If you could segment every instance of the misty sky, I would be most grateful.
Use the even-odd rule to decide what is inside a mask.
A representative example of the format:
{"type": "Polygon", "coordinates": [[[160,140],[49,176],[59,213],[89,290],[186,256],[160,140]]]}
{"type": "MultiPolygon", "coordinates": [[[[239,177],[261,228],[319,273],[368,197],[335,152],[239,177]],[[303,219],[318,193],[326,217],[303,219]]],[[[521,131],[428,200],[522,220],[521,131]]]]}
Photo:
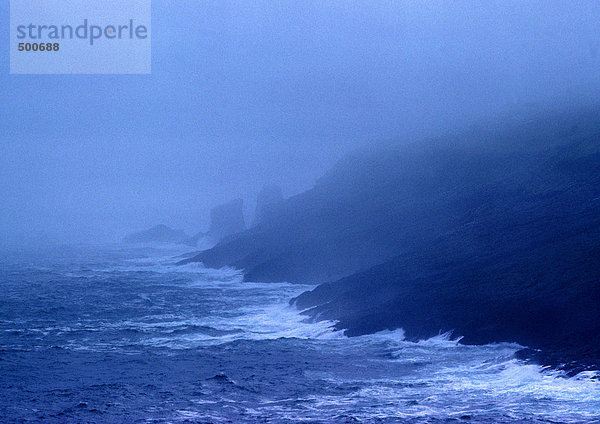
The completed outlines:
{"type": "Polygon", "coordinates": [[[251,219],[254,199],[263,184],[278,183],[288,196],[306,189],[343,153],[366,143],[407,142],[415,135],[529,108],[590,102],[600,94],[600,1],[321,1],[153,1],[152,36],[152,75],[8,75],[8,0],[1,0],[0,87],[0,246],[45,241],[116,240],[127,232],[162,223],[194,233],[207,227],[209,207],[237,197],[245,198],[251,219]]]}

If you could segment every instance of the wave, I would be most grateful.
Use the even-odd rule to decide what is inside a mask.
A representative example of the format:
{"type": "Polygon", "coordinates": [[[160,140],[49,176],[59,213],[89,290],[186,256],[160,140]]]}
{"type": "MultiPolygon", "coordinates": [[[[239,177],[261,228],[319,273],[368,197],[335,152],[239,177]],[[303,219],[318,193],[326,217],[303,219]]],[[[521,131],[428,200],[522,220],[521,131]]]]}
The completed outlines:
{"type": "MultiPolygon", "coordinates": [[[[177,331],[182,325],[183,321],[174,321],[166,325],[176,329],[165,336],[151,337],[143,342],[147,345],[172,349],[191,349],[207,345],[218,345],[240,340],[255,341],[285,339],[325,340],[345,338],[343,332],[334,330],[334,322],[307,323],[304,316],[299,315],[295,309],[285,304],[275,304],[263,307],[251,306],[237,310],[237,315],[232,317],[214,316],[194,320],[192,325],[186,327],[186,331],[177,331]]],[[[166,324],[156,324],[157,328],[166,324]]]]}
{"type": "MultiPolygon", "coordinates": [[[[184,391],[178,392],[187,402],[166,408],[175,414],[173,421],[197,420],[265,422],[305,421],[338,422],[445,422],[470,418],[470,422],[588,422],[600,418],[600,374],[588,371],[573,376],[521,361],[514,355],[522,346],[506,343],[475,346],[461,344],[460,334],[443,333],[424,340],[407,340],[401,328],[349,338],[331,321],[313,321],[289,304],[289,299],[314,286],[283,283],[244,282],[238,269],[208,269],[199,264],[175,266],[170,254],[162,256],[152,254],[131,259],[58,268],[73,273],[44,283],[14,286],[27,288],[6,297],[7,312],[0,321],[1,360],[29,355],[69,368],[67,373],[83,371],[63,360],[84,356],[71,355],[71,351],[84,352],[87,358],[105,368],[106,352],[110,352],[116,374],[105,377],[126,387],[143,380],[140,391],[163,390],[158,381],[149,389],[141,375],[170,375],[184,391]],[[194,377],[188,381],[183,376],[188,365],[193,371],[194,377]],[[181,376],[172,365],[181,360],[181,376]]],[[[85,398],[75,398],[74,406],[85,398]]]]}

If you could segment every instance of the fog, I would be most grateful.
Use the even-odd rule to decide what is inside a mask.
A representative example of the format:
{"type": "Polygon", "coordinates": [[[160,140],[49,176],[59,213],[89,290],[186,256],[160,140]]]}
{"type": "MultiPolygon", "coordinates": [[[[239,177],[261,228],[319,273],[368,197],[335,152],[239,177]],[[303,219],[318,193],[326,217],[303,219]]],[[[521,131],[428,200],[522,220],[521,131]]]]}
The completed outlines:
{"type": "MultiPolygon", "coordinates": [[[[0,43],[3,70],[0,74],[0,247],[37,243],[117,240],[126,233],[161,223],[193,233],[207,228],[210,207],[237,197],[245,200],[247,223],[252,220],[255,198],[264,184],[280,184],[286,197],[307,189],[345,153],[368,144],[406,143],[451,129],[523,115],[545,109],[574,108],[593,102],[600,93],[600,2],[469,1],[371,1],[339,2],[303,1],[281,2],[186,1],[170,2],[153,0],[152,75],[8,75],[8,44],[0,43]]],[[[0,26],[8,34],[8,4],[1,5],[0,26]]]]}

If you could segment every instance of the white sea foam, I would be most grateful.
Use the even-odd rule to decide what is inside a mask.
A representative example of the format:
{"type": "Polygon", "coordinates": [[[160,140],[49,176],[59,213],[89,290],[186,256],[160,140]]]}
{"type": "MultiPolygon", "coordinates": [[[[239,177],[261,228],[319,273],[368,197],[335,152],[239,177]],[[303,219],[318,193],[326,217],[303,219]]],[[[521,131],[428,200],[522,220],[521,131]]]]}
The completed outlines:
{"type": "Polygon", "coordinates": [[[35,297],[21,284],[15,284],[15,310],[28,306],[12,318],[7,315],[0,321],[5,350],[53,352],[60,360],[70,350],[83,351],[92,358],[97,351],[133,355],[134,361],[150,352],[170,364],[162,355],[181,355],[184,359],[215,355],[235,365],[251,358],[242,368],[254,368],[235,376],[235,369],[207,369],[198,364],[199,374],[226,373],[235,386],[217,379],[204,384],[201,389],[186,393],[186,402],[172,409],[173,417],[169,422],[202,421],[240,421],[240,417],[258,422],[268,419],[273,422],[336,421],[330,418],[350,416],[366,423],[389,420],[444,421],[472,416],[472,422],[600,422],[600,383],[597,372],[584,372],[570,378],[559,372],[517,360],[514,354],[521,346],[505,343],[471,346],[461,344],[459,334],[447,333],[416,342],[406,340],[403,329],[388,330],[373,334],[350,338],[335,330],[333,321],[313,322],[288,303],[289,299],[315,286],[274,283],[245,282],[240,271],[229,268],[213,270],[196,263],[176,266],[178,251],[154,251],[137,253],[137,259],[77,263],[64,268],[68,273],[53,272],[51,284],[38,286],[35,297]],[[273,393],[272,387],[282,388],[282,393],[273,393]]]}
{"type": "MultiPolygon", "coordinates": [[[[262,299],[272,303],[262,304],[254,297],[251,305],[241,306],[235,310],[235,314],[225,311],[221,314],[215,313],[205,317],[194,319],[184,319],[176,318],[171,321],[139,325],[160,328],[188,326],[203,326],[213,329],[221,334],[211,336],[200,331],[194,333],[151,338],[145,342],[155,346],[162,346],[172,348],[192,348],[207,344],[219,344],[226,343],[236,340],[271,340],[283,338],[314,339],[321,339],[344,338],[342,331],[334,331],[333,326],[336,322],[326,321],[310,323],[293,307],[288,304],[289,295],[284,293],[297,293],[307,287],[282,284],[245,283],[240,281],[230,282],[218,282],[212,281],[205,284],[198,282],[191,287],[201,286],[207,290],[221,289],[220,295],[233,296],[244,299],[244,292],[248,292],[248,298],[256,296],[256,291],[264,293],[262,299]]],[[[127,325],[133,325],[133,323],[123,323],[127,325]]]]}
{"type": "MultiPolygon", "coordinates": [[[[216,299],[228,299],[230,309],[216,310],[209,316],[198,317],[182,316],[152,316],[146,321],[119,323],[124,327],[163,332],[173,329],[191,327],[192,331],[179,334],[163,334],[146,338],[145,344],[172,349],[187,349],[242,340],[256,341],[286,338],[303,339],[325,344],[333,352],[358,351],[373,352],[372,363],[386,363],[406,366],[407,372],[400,377],[360,376],[342,377],[333,373],[314,375],[316,379],[327,380],[336,385],[354,385],[358,388],[350,394],[312,397],[300,401],[306,413],[320,414],[324,410],[352,410],[356,418],[457,418],[467,414],[483,417],[492,412],[506,418],[551,419],[567,422],[587,421],[599,418],[600,404],[600,384],[595,373],[588,372],[572,377],[515,359],[514,354],[521,347],[515,344],[504,343],[481,346],[460,345],[460,336],[447,333],[416,342],[406,341],[402,328],[348,339],[341,331],[333,331],[334,321],[312,322],[288,304],[289,299],[312,287],[283,283],[245,283],[240,272],[233,269],[210,270],[197,263],[180,267],[165,262],[152,265],[152,270],[158,272],[195,274],[193,281],[185,284],[185,290],[199,290],[216,299]],[[502,410],[489,411],[495,405],[502,405],[502,410]],[[215,329],[215,334],[209,334],[201,328],[215,329]],[[529,411],[524,416],[523,407],[529,411]]],[[[285,419],[302,419],[295,409],[284,402],[275,405],[266,399],[264,404],[246,412],[259,417],[263,407],[285,419]]],[[[197,417],[193,411],[181,411],[181,418],[197,417]]]]}

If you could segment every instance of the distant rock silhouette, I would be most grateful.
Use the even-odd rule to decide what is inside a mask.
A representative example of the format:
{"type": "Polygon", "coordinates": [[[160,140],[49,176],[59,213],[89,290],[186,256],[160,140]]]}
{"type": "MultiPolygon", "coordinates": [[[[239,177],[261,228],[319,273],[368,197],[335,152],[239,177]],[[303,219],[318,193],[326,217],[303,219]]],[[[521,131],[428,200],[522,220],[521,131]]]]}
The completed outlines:
{"type": "Polygon", "coordinates": [[[256,208],[254,225],[258,225],[262,222],[271,220],[280,213],[284,202],[282,191],[280,187],[275,185],[271,185],[269,186],[265,186],[260,192],[257,199],[257,204],[256,208]]]}
{"type": "Polygon", "coordinates": [[[189,246],[196,247],[201,239],[207,237],[207,233],[205,232],[198,232],[193,236],[186,239],[182,241],[182,243],[189,246]]]}
{"type": "Polygon", "coordinates": [[[243,199],[237,199],[227,203],[217,206],[212,209],[210,214],[211,220],[208,236],[217,241],[234,234],[244,231],[246,227],[243,214],[243,199]]]}
{"type": "Polygon", "coordinates": [[[180,243],[189,237],[187,235],[183,230],[176,230],[161,224],[144,231],[133,233],[125,237],[123,241],[127,243],[180,243]]]}

